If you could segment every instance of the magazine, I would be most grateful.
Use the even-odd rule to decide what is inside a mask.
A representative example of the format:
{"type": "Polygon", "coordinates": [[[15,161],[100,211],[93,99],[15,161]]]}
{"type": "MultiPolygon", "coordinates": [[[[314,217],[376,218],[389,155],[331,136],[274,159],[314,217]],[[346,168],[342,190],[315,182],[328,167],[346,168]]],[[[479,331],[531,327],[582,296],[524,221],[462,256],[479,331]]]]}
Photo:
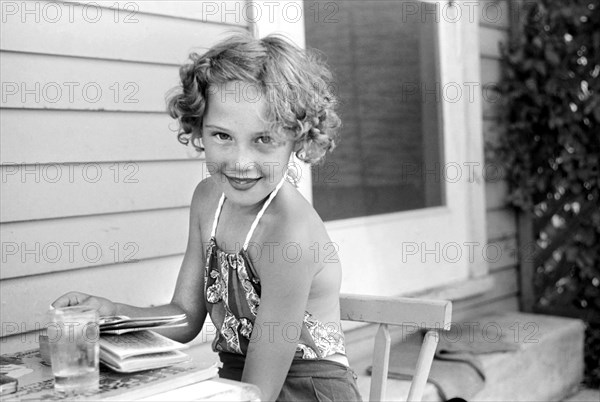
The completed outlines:
{"type": "Polygon", "coordinates": [[[174,341],[153,331],[147,330],[139,330],[119,335],[109,335],[101,334],[100,341],[100,361],[113,370],[124,373],[129,373],[137,371],[153,369],[167,366],[189,360],[189,356],[180,351],[188,346],[174,341]]]}
{"type": "Polygon", "coordinates": [[[186,318],[185,314],[157,317],[146,317],[132,318],[125,316],[105,316],[100,318],[99,326],[101,335],[110,334],[115,335],[151,329],[158,329],[178,327],[187,325],[187,323],[183,322],[186,318]]]}
{"type": "Polygon", "coordinates": [[[0,395],[5,395],[13,393],[17,391],[17,386],[18,382],[17,379],[11,377],[3,373],[0,373],[0,395]]]}

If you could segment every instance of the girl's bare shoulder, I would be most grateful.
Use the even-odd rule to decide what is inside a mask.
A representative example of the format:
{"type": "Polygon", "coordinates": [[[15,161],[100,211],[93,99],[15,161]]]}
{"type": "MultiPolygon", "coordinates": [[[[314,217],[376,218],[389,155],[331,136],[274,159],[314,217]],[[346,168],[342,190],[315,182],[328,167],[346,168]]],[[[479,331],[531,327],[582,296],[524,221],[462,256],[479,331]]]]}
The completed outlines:
{"type": "Polygon", "coordinates": [[[213,216],[221,194],[218,189],[216,184],[210,177],[203,180],[197,185],[193,195],[191,206],[191,212],[199,221],[201,227],[205,227],[212,222],[213,216]]]}
{"type": "Polygon", "coordinates": [[[192,203],[192,208],[196,209],[199,212],[207,208],[210,201],[219,196],[216,185],[212,179],[209,177],[200,182],[196,187],[193,194],[192,203]]]}
{"type": "Polygon", "coordinates": [[[265,234],[269,241],[277,242],[283,244],[288,244],[294,247],[309,248],[316,242],[320,242],[324,243],[330,241],[324,224],[320,217],[313,207],[304,197],[300,192],[291,185],[287,185],[282,188],[282,190],[274,200],[269,218],[268,227],[265,234]]]}

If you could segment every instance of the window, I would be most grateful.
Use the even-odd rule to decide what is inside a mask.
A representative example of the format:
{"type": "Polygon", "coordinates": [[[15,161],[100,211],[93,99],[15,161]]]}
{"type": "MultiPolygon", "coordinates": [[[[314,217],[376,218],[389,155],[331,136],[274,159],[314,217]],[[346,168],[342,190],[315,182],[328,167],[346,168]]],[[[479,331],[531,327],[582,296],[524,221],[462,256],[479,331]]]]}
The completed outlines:
{"type": "Polygon", "coordinates": [[[339,145],[323,164],[312,169],[313,202],[316,209],[324,220],[331,220],[409,210],[443,205],[443,183],[440,178],[442,140],[440,118],[436,39],[436,25],[433,16],[425,19],[406,17],[405,3],[397,1],[383,1],[369,2],[351,1],[339,3],[338,14],[328,20],[311,18],[322,2],[313,2],[306,5],[306,47],[318,49],[325,57],[336,78],[336,88],[340,103],[340,114],[343,124],[339,145]]]}

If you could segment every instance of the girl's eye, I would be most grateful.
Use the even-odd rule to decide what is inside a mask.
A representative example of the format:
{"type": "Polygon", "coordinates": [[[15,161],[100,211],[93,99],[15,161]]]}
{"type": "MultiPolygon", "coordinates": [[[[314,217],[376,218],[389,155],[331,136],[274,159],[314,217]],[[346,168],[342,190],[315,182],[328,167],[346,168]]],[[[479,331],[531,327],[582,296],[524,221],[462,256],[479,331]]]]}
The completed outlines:
{"type": "Polygon", "coordinates": [[[212,134],[220,140],[226,141],[230,139],[231,137],[230,138],[229,134],[219,132],[212,134]]]}
{"type": "Polygon", "coordinates": [[[257,141],[264,144],[269,144],[273,143],[273,138],[270,136],[261,136],[257,138],[257,141]]]}

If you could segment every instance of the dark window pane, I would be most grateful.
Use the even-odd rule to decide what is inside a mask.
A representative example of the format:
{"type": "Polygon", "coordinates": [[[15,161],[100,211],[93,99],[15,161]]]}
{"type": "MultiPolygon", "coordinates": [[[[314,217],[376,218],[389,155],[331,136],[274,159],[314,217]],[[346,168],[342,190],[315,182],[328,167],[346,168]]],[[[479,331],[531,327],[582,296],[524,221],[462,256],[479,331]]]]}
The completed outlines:
{"type": "Polygon", "coordinates": [[[313,196],[314,206],[324,220],[330,220],[423,208],[443,205],[443,187],[439,172],[443,162],[441,156],[442,144],[439,78],[437,70],[436,27],[430,4],[412,2],[412,7],[428,7],[426,18],[407,14],[406,1],[338,1],[335,8],[324,9],[328,2],[305,2],[306,46],[317,49],[323,53],[336,78],[337,93],[341,102],[340,113],[343,124],[339,145],[323,164],[313,168],[313,196]]]}

